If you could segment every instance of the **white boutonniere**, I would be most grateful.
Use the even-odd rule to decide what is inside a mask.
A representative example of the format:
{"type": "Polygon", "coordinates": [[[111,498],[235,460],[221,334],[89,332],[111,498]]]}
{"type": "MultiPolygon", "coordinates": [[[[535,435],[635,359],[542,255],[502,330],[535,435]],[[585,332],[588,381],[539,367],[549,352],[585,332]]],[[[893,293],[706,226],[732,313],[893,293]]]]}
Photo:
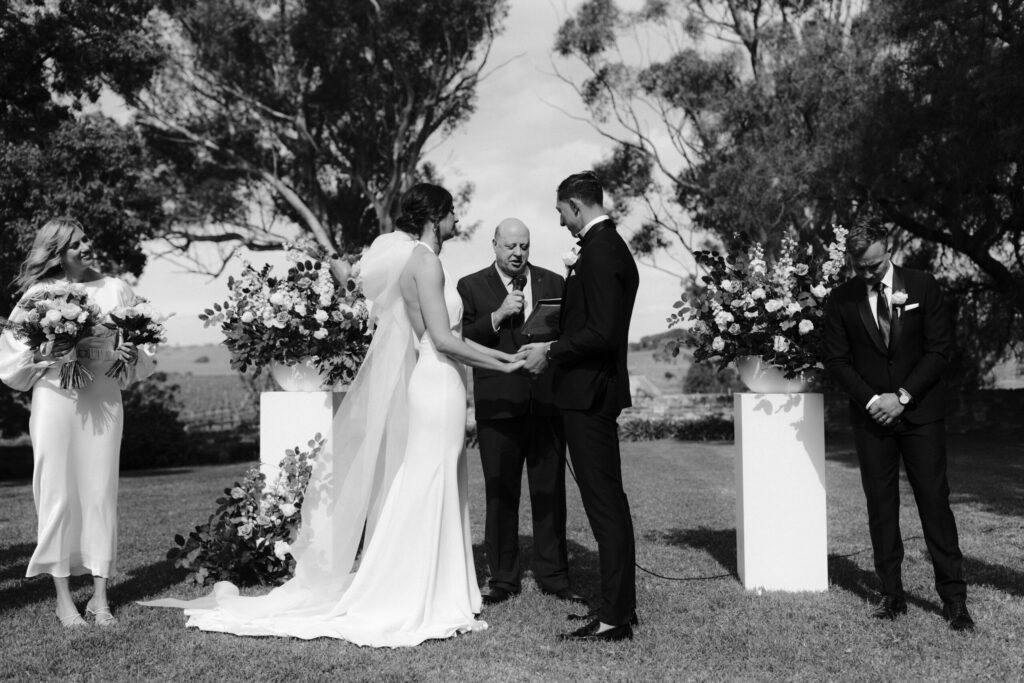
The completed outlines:
{"type": "Polygon", "coordinates": [[[908,293],[904,290],[900,289],[893,292],[891,296],[891,301],[892,305],[897,306],[901,306],[905,305],[908,299],[908,293]]]}
{"type": "Polygon", "coordinates": [[[564,264],[568,270],[573,269],[579,258],[580,250],[580,246],[576,245],[562,256],[562,259],[564,264]]]}

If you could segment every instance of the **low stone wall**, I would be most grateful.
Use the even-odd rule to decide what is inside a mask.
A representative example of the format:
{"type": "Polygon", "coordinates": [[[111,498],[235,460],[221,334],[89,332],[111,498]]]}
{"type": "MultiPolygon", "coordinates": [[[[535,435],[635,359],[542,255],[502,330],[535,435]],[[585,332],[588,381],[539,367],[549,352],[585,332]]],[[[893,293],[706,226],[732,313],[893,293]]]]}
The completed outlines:
{"type": "MultiPolygon", "coordinates": [[[[995,389],[964,392],[954,396],[954,410],[946,422],[950,433],[963,433],[987,430],[1024,430],[1024,389],[995,389]]],[[[655,397],[634,397],[634,406],[623,411],[623,418],[679,419],[686,420],[715,416],[728,418],[732,417],[733,403],[732,394],[674,394],[655,397]]],[[[826,431],[845,430],[848,426],[848,399],[844,394],[828,393],[825,398],[826,431]]]]}

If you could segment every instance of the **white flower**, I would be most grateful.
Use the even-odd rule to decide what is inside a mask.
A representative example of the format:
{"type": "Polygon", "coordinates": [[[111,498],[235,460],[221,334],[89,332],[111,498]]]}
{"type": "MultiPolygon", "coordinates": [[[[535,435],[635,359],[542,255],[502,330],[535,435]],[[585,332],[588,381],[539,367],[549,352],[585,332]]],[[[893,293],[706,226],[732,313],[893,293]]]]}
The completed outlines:
{"type": "Polygon", "coordinates": [[[271,304],[278,306],[284,306],[287,302],[287,298],[285,294],[279,291],[276,291],[270,295],[269,300],[271,304]]]}
{"type": "Polygon", "coordinates": [[[302,317],[306,317],[307,311],[305,304],[300,302],[301,303],[297,303],[293,306],[293,310],[302,317]]]}
{"type": "Polygon", "coordinates": [[[787,314],[791,316],[796,314],[800,312],[802,309],[801,303],[793,302],[786,307],[787,314]]]}
{"type": "Polygon", "coordinates": [[[580,246],[576,245],[562,256],[562,260],[566,268],[573,268],[579,258],[580,246]]]}
{"type": "Polygon", "coordinates": [[[84,311],[78,316],[77,321],[78,323],[83,324],[88,320],[88,312],[84,311]]]}
{"type": "Polygon", "coordinates": [[[814,325],[812,321],[805,319],[800,322],[799,325],[798,330],[801,335],[805,335],[814,329],[814,325]]]}
{"type": "Polygon", "coordinates": [[[57,323],[61,321],[63,317],[60,311],[55,309],[49,309],[45,315],[45,319],[51,323],[57,323]]]}
{"type": "Polygon", "coordinates": [[[279,540],[274,543],[273,552],[275,556],[280,560],[284,560],[286,555],[290,552],[290,545],[285,541],[279,540]]]}
{"type": "Polygon", "coordinates": [[[773,350],[779,353],[783,353],[789,350],[790,344],[789,340],[784,337],[780,336],[775,336],[773,339],[773,350]]]}
{"type": "Polygon", "coordinates": [[[796,325],[796,322],[790,319],[786,319],[780,323],[780,328],[784,331],[788,330],[796,325]]]}
{"type": "Polygon", "coordinates": [[[751,296],[755,299],[763,299],[766,297],[766,293],[762,287],[758,287],[751,292],[751,296]]]}
{"type": "Polygon", "coordinates": [[[254,319],[254,314],[250,311],[245,311],[240,317],[241,323],[247,324],[252,323],[254,319]]]}
{"type": "Polygon", "coordinates": [[[246,495],[244,490],[240,487],[237,486],[231,489],[230,495],[235,499],[240,499],[245,498],[246,495]]]}
{"type": "Polygon", "coordinates": [[[736,292],[739,288],[737,284],[733,281],[727,279],[720,282],[720,288],[727,292],[732,293],[736,292]]]}
{"type": "Polygon", "coordinates": [[[721,311],[715,315],[715,321],[719,329],[724,329],[735,320],[732,314],[726,311],[721,311]]]}
{"type": "Polygon", "coordinates": [[[728,331],[729,333],[734,335],[739,334],[741,328],[740,328],[739,324],[735,323],[729,327],[728,331]]]}
{"type": "Polygon", "coordinates": [[[766,263],[763,259],[759,258],[755,258],[750,261],[750,269],[753,273],[762,274],[766,273],[766,263]]]}
{"type": "Polygon", "coordinates": [[[812,287],[810,291],[812,295],[819,299],[823,299],[828,293],[828,288],[821,284],[819,284],[812,287]]]}
{"type": "Polygon", "coordinates": [[[282,503],[279,507],[281,512],[285,517],[289,517],[295,514],[297,509],[295,505],[291,503],[282,503]]]}
{"type": "Polygon", "coordinates": [[[765,308],[767,312],[772,313],[782,308],[783,304],[780,300],[776,299],[769,299],[765,304],[765,308]]]}
{"type": "Polygon", "coordinates": [[[798,276],[805,276],[809,272],[809,268],[806,264],[800,263],[795,266],[795,271],[798,276]]]}
{"type": "Polygon", "coordinates": [[[329,319],[329,315],[324,309],[319,309],[315,312],[314,317],[317,321],[321,323],[325,322],[329,319]]]}
{"type": "Polygon", "coordinates": [[[61,308],[61,313],[66,320],[76,320],[82,311],[81,307],[75,304],[68,304],[61,308]]]}
{"type": "Polygon", "coordinates": [[[736,308],[741,308],[745,305],[743,304],[745,303],[743,299],[736,299],[732,301],[731,302],[731,307],[736,308]]]}
{"type": "Polygon", "coordinates": [[[328,336],[328,332],[325,328],[321,327],[314,331],[312,335],[315,339],[320,340],[324,339],[328,336]]]}
{"type": "Polygon", "coordinates": [[[893,291],[891,297],[891,301],[892,305],[899,306],[905,305],[908,299],[908,293],[904,290],[901,289],[893,291]]]}
{"type": "Polygon", "coordinates": [[[725,341],[720,337],[716,336],[712,342],[712,349],[717,352],[721,352],[725,347],[725,341]]]}
{"type": "Polygon", "coordinates": [[[240,537],[246,539],[250,537],[253,531],[251,523],[246,523],[238,527],[237,532],[240,537]]]}

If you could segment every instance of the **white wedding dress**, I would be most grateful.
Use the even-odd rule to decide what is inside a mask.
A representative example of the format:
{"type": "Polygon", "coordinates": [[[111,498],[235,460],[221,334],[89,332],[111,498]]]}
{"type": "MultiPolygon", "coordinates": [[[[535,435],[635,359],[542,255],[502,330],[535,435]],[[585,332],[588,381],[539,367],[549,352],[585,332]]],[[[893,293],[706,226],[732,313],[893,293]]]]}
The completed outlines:
{"type": "MultiPolygon", "coordinates": [[[[469,523],[467,467],[464,450],[466,403],[465,368],[437,351],[428,333],[415,340],[397,282],[414,248],[430,248],[399,232],[378,237],[361,262],[361,278],[377,324],[369,352],[336,417],[332,452],[315,465],[302,509],[302,526],[292,552],[297,562],[294,579],[264,596],[242,597],[231,583],[217,583],[212,595],[192,601],[162,600],[142,604],[186,608],[187,626],[242,635],[340,638],[361,646],[405,647],[488,627],[475,617],[482,605],[472,557],[469,523]],[[353,566],[365,519],[366,529],[364,552],[353,566]]],[[[452,330],[461,334],[462,303],[452,280],[445,274],[444,295],[452,330]]]]}

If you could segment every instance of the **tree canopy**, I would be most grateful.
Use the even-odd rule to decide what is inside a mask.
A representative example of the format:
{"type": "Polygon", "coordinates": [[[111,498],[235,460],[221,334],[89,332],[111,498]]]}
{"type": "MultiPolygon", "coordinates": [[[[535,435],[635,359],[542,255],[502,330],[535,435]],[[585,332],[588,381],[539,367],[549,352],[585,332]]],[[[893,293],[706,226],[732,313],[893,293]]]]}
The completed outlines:
{"type": "Polygon", "coordinates": [[[813,244],[829,240],[832,222],[848,224],[863,211],[877,212],[893,226],[897,250],[906,264],[933,270],[954,292],[965,355],[960,375],[974,382],[1021,336],[1024,311],[1024,88],[1024,2],[975,3],[968,0],[892,0],[883,4],[842,0],[649,0],[638,12],[624,12],[611,0],[589,0],[560,28],[554,49],[563,56],[576,58],[589,68],[589,78],[575,84],[597,127],[618,143],[615,152],[598,166],[625,210],[641,213],[643,224],[631,239],[635,252],[663,267],[666,250],[682,256],[673,268],[685,274],[691,266],[684,254],[705,236],[729,246],[734,237],[758,240],[771,251],[788,231],[813,244]],[[643,50],[628,49],[635,35],[648,42],[643,50]]]}

